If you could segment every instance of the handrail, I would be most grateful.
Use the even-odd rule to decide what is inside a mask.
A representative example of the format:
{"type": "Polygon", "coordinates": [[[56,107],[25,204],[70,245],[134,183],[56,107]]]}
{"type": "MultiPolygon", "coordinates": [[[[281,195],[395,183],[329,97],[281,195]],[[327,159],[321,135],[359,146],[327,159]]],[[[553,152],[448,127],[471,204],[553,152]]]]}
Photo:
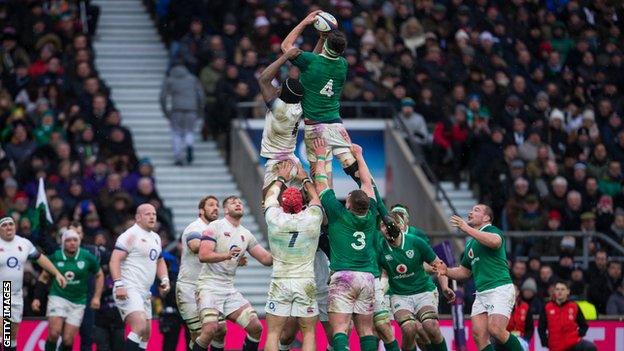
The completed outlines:
{"type": "Polygon", "coordinates": [[[404,121],[395,116],[394,121],[397,126],[407,137],[407,142],[415,157],[415,159],[418,164],[423,170],[435,189],[435,199],[440,202],[440,193],[442,196],[442,200],[444,200],[453,214],[457,215],[458,213],[451,201],[446,192],[441,186],[439,181],[435,174],[426,161],[424,155],[421,145],[416,141],[414,136],[410,134],[404,121]]]}

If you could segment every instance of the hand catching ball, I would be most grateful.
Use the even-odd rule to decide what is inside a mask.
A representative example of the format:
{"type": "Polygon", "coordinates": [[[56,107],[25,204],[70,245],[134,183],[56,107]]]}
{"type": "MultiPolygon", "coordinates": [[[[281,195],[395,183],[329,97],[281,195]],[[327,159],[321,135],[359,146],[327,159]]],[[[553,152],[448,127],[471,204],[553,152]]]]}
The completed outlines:
{"type": "Polygon", "coordinates": [[[319,12],[315,17],[314,28],[321,32],[328,32],[338,28],[338,22],[334,16],[327,12],[319,12]]]}

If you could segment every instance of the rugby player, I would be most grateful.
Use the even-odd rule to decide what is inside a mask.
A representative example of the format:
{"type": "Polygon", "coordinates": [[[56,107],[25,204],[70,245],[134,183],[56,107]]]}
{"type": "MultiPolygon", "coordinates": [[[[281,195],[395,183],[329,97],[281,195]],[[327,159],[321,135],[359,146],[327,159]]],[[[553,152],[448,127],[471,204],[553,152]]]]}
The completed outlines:
{"type": "MultiPolygon", "coordinates": [[[[299,124],[302,116],[301,99],[303,95],[303,89],[299,81],[289,77],[282,83],[281,88],[277,88],[272,85],[272,81],[278,73],[284,63],[298,54],[300,50],[293,47],[266,68],[260,75],[258,79],[262,95],[268,109],[266,115],[262,138],[260,155],[268,159],[265,165],[265,174],[263,192],[266,192],[266,188],[277,179],[277,163],[288,160],[300,165],[299,159],[294,154],[296,146],[299,124]]],[[[293,172],[298,171],[293,166],[293,172]]]]}
{"type": "MultiPolygon", "coordinates": [[[[201,323],[195,297],[195,293],[197,289],[197,281],[203,264],[199,260],[198,255],[202,233],[207,230],[210,223],[218,219],[219,213],[219,201],[215,196],[209,195],[200,200],[198,206],[198,218],[192,222],[185,228],[181,237],[182,249],[180,268],[177,280],[176,289],[176,301],[181,317],[185,322],[190,332],[190,348],[199,335],[201,328],[201,323]]],[[[219,327],[216,332],[211,343],[211,347],[213,351],[218,351],[223,350],[226,327],[225,319],[221,318],[219,322],[219,327]]]]}
{"type": "Polygon", "coordinates": [[[114,280],[113,297],[122,319],[130,327],[131,331],[128,335],[124,347],[126,351],[145,350],[151,333],[151,325],[152,313],[150,288],[156,276],[160,280],[159,289],[161,295],[165,295],[170,289],[167,267],[165,261],[161,256],[161,240],[158,234],[153,231],[157,223],[156,210],[151,204],[142,204],[137,208],[135,218],[136,223],[118,237],[111,255],[109,266],[112,279],[114,280]]]}
{"type": "Polygon", "coordinates": [[[502,231],[493,225],[493,212],[489,206],[482,204],[476,204],[468,215],[468,222],[456,215],[450,218],[451,224],[469,236],[466,243],[460,266],[441,271],[451,279],[462,280],[468,279],[472,274],[476,287],[476,294],[471,313],[474,340],[479,350],[493,351],[494,347],[490,343],[491,336],[507,350],[512,351],[522,351],[523,349],[517,338],[506,329],[515,303],[515,290],[510,276],[505,247],[505,238],[502,231]]]}
{"type": "Polygon", "coordinates": [[[255,311],[250,304],[234,286],[234,278],[241,254],[247,252],[262,264],[266,266],[272,265],[272,255],[260,245],[252,234],[240,222],[244,214],[242,201],[237,196],[229,196],[223,202],[225,218],[211,222],[202,234],[199,252],[199,260],[204,264],[199,275],[197,290],[197,297],[200,320],[202,325],[201,332],[193,347],[193,351],[206,351],[219,327],[218,322],[219,314],[223,314],[227,319],[234,321],[245,329],[247,334],[243,347],[244,351],[257,350],[262,330],[262,326],[255,311]]]}
{"type": "Polygon", "coordinates": [[[278,178],[270,187],[265,196],[265,215],[271,252],[273,256],[273,274],[265,310],[268,330],[265,350],[277,351],[281,333],[289,317],[295,317],[303,336],[302,350],[307,351],[315,350],[315,333],[318,311],[314,264],[323,218],[323,211],[313,183],[299,164],[297,168],[296,179],[303,184],[309,199],[308,205],[304,208],[303,194],[297,187],[289,187],[282,191],[291,178],[291,169],[295,168],[293,163],[285,161],[278,165],[278,178]]]}
{"type": "MultiPolygon", "coordinates": [[[[9,319],[10,323],[10,346],[4,349],[8,351],[17,351],[17,331],[23,315],[23,294],[22,290],[23,284],[24,266],[27,260],[33,260],[53,277],[60,288],[65,288],[66,284],[66,279],[46,256],[40,253],[29,240],[17,235],[15,223],[12,217],[5,217],[0,220],[0,273],[3,283],[10,282],[11,300],[10,315],[9,319]]],[[[0,323],[4,328],[4,323],[3,316],[0,315],[0,323]]]]}
{"type": "MultiPolygon", "coordinates": [[[[46,317],[48,317],[48,334],[45,345],[45,351],[56,351],[58,338],[62,337],[61,351],[72,350],[74,338],[78,332],[82,322],[88,297],[88,280],[90,275],[95,275],[95,288],[90,303],[91,309],[98,309],[100,305],[100,299],[103,290],[104,276],[97,258],[86,250],[80,248],[80,236],[74,229],[69,229],[63,232],[61,239],[61,247],[50,257],[51,261],[65,277],[67,281],[67,288],[61,288],[57,282],[53,281],[49,292],[46,317]]],[[[47,292],[47,284],[50,280],[49,274],[44,271],[39,277],[35,289],[34,298],[31,304],[32,309],[36,312],[40,311],[41,301],[47,292]]]]}

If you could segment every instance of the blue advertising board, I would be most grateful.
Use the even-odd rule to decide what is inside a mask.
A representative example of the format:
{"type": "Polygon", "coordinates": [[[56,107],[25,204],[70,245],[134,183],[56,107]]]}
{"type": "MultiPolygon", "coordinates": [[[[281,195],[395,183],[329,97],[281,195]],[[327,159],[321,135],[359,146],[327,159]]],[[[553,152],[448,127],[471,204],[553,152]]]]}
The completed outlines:
{"type": "MultiPolygon", "coordinates": [[[[384,120],[378,119],[372,120],[345,120],[344,123],[353,143],[360,145],[363,149],[364,156],[377,185],[382,196],[385,196],[385,166],[384,143],[384,132],[385,124],[384,120]]],[[[337,197],[344,198],[352,190],[356,188],[355,182],[342,171],[340,163],[334,157],[333,166],[333,182],[337,197]]],[[[265,163],[267,161],[259,156],[264,120],[247,120],[247,130],[253,144],[258,152],[259,162],[263,167],[265,163]]],[[[303,126],[301,126],[298,136],[297,147],[295,151],[296,156],[300,159],[305,168],[309,171],[309,163],[306,157],[306,149],[303,140],[303,126]]]]}

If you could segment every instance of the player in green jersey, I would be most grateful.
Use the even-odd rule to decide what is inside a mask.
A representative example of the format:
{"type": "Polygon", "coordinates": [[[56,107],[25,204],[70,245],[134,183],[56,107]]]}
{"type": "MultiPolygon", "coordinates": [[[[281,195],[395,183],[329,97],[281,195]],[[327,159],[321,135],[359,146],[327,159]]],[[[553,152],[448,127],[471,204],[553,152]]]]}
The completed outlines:
{"type": "MultiPolygon", "coordinates": [[[[292,63],[300,69],[300,81],[304,89],[302,104],[305,127],[304,139],[306,146],[308,160],[311,165],[311,170],[315,172],[317,156],[314,152],[313,141],[317,138],[323,138],[327,142],[328,148],[323,156],[330,161],[334,155],[338,158],[345,172],[355,179],[358,168],[356,161],[350,150],[351,143],[340,116],[340,97],[347,76],[348,64],[345,58],[341,56],[347,45],[346,35],[338,30],[327,32],[321,32],[320,37],[313,52],[303,52],[291,59],[292,63]]],[[[305,18],[290,32],[281,45],[282,50],[285,54],[293,47],[295,42],[307,26],[314,23],[315,17],[320,11],[314,11],[305,18]]],[[[326,172],[331,187],[331,162],[326,162],[326,172]]]]}
{"type": "Polygon", "coordinates": [[[415,235],[422,239],[430,245],[430,239],[425,233],[422,229],[416,227],[409,224],[410,216],[408,207],[404,205],[400,204],[396,204],[391,207],[391,213],[395,213],[398,214],[403,222],[407,227],[407,234],[415,235]]]}
{"type": "MultiPolygon", "coordinates": [[[[99,309],[104,280],[104,276],[96,257],[86,250],[80,250],[80,237],[76,231],[70,229],[63,232],[61,246],[50,258],[55,267],[63,274],[67,281],[66,288],[61,288],[56,281],[53,281],[48,297],[47,314],[49,326],[45,347],[45,351],[55,351],[58,339],[62,338],[61,351],[72,350],[74,338],[81,325],[87,300],[88,279],[90,275],[95,275],[95,287],[93,297],[90,302],[91,309],[99,309]]],[[[33,311],[39,311],[41,294],[45,294],[43,285],[49,281],[49,273],[43,272],[38,279],[36,297],[32,303],[33,311]]]]}
{"type": "MultiPolygon", "coordinates": [[[[421,323],[424,333],[422,340],[426,350],[447,350],[446,343],[440,331],[438,320],[438,291],[427,271],[441,271],[445,270],[445,265],[436,255],[428,244],[418,237],[407,233],[407,226],[396,212],[393,217],[402,231],[397,237],[391,236],[382,223],[382,232],[385,238],[377,255],[378,262],[387,274],[389,279],[391,303],[396,320],[402,329],[403,337],[402,350],[416,350],[418,323],[421,323]]],[[[454,301],[454,293],[448,286],[448,279],[440,276],[440,283],[444,294],[448,301],[454,301]]]]}
{"type": "Polygon", "coordinates": [[[334,272],[330,279],[328,299],[328,314],[333,336],[333,348],[337,351],[348,351],[348,329],[352,319],[359,336],[361,349],[365,351],[377,350],[377,339],[373,334],[374,272],[376,268],[374,245],[374,241],[378,234],[376,225],[377,207],[370,173],[362,155],[362,148],[353,143],[352,150],[358,161],[359,172],[362,183],[361,189],[350,192],[344,205],[336,199],[335,193],[328,185],[325,169],[325,141],[319,138],[314,141],[314,148],[318,161],[316,165],[315,185],[327,217],[330,246],[330,269],[334,272]]]}
{"type": "Polygon", "coordinates": [[[515,301],[515,290],[510,276],[505,249],[505,239],[501,230],[492,225],[493,213],[489,205],[479,204],[474,206],[469,214],[467,222],[458,216],[451,216],[450,223],[468,235],[464,252],[460,266],[448,269],[441,273],[447,275],[450,279],[464,280],[473,276],[477,291],[471,314],[474,340],[479,350],[493,351],[494,347],[490,343],[491,336],[507,350],[514,351],[524,350],[515,336],[506,330],[515,301]]]}

